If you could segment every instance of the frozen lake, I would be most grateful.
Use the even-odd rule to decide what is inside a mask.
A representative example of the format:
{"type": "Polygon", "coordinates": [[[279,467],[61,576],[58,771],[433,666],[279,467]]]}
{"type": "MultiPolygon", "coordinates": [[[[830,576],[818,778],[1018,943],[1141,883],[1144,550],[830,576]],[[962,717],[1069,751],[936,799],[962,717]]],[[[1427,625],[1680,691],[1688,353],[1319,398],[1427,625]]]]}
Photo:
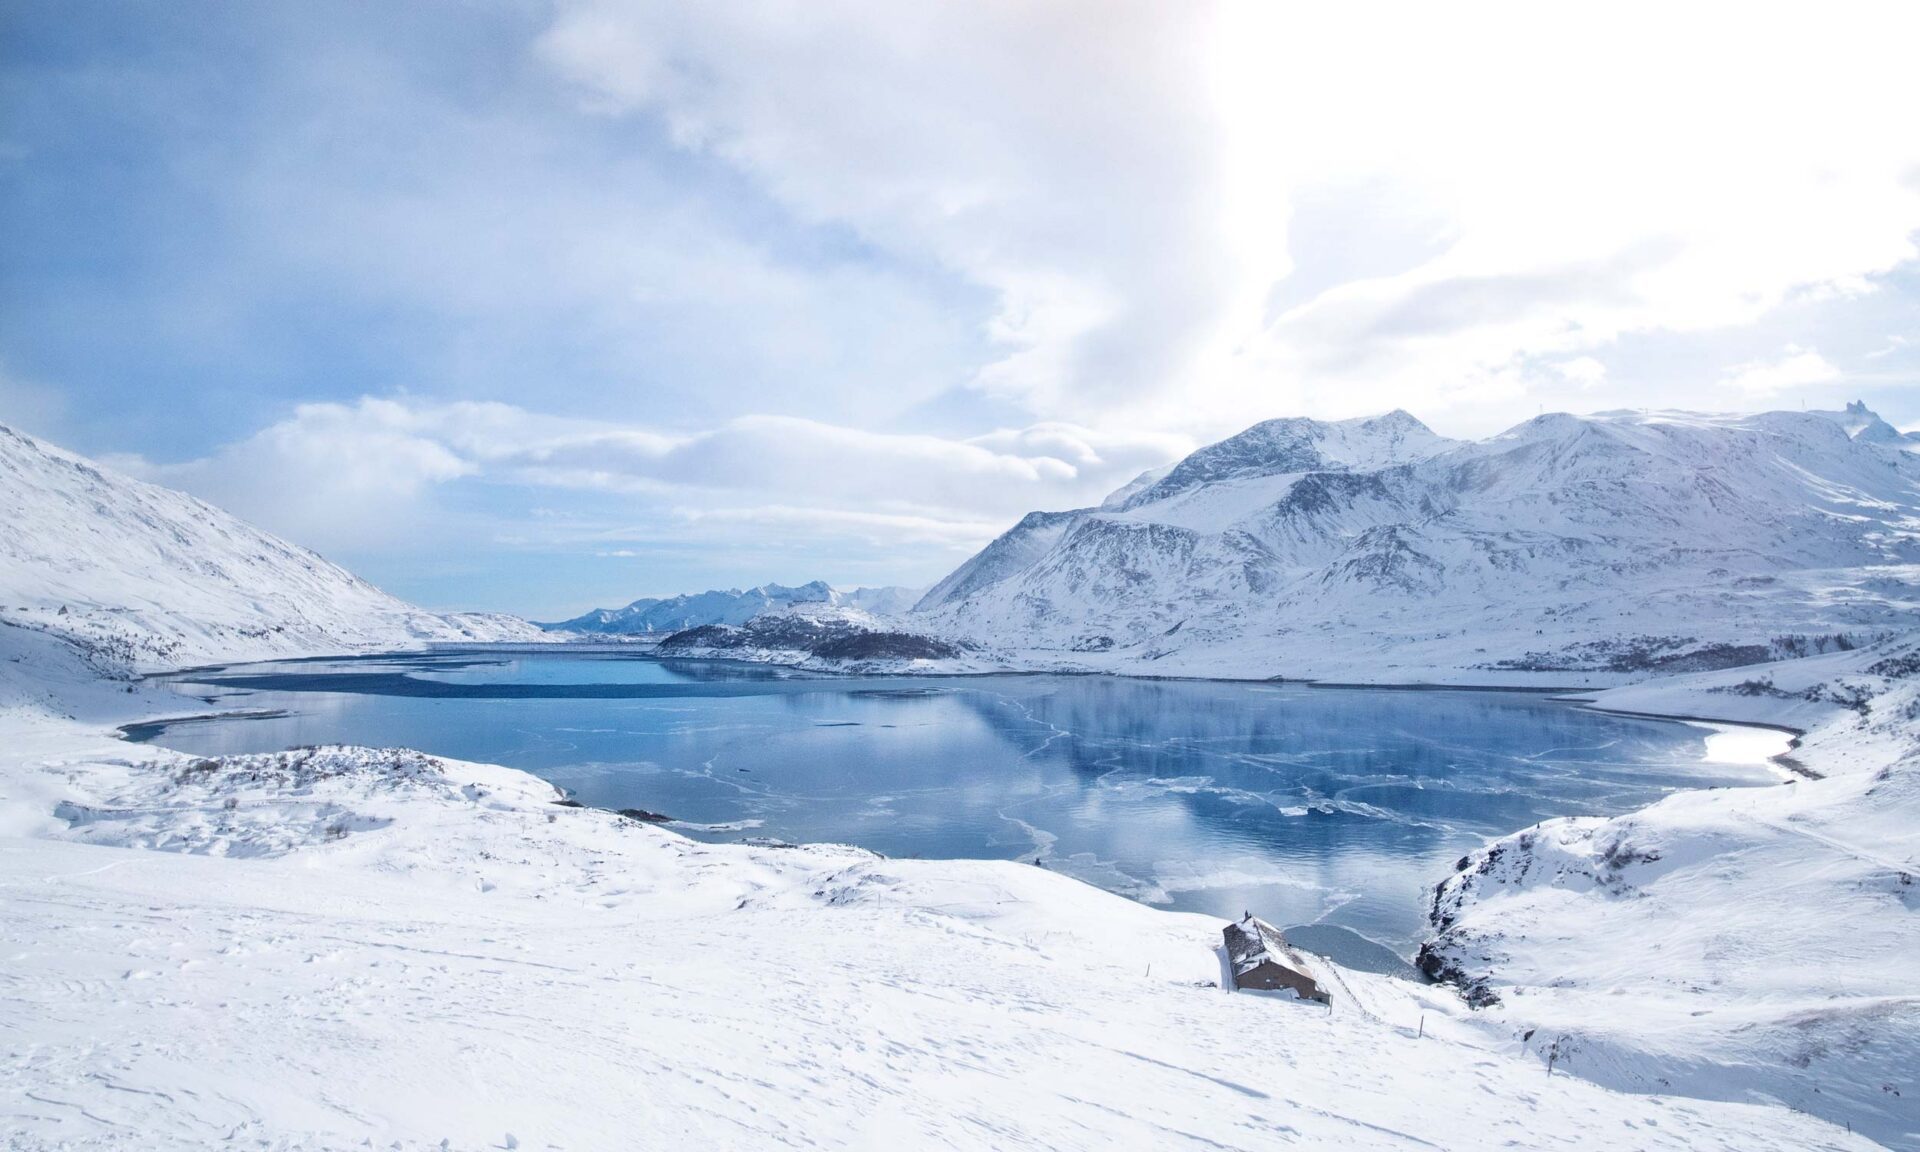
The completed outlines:
{"type": "Polygon", "coordinates": [[[1677,788],[1770,783],[1772,770],[1706,749],[1711,731],[1686,724],[1599,715],[1528,693],[1317,689],[1298,685],[1046,675],[909,678],[820,677],[762,667],[559,651],[551,654],[413,656],[242,666],[177,676],[184,711],[273,710],[284,716],[196,720],[143,729],[136,736],[195,755],[265,750],[320,743],[394,745],[525,769],[565,787],[586,805],[664,812],[687,835],[719,841],[756,837],[852,843],[893,856],[1027,859],[1152,904],[1233,917],[1248,909],[1289,928],[1300,943],[1358,966],[1392,971],[1418,944],[1427,889],[1484,840],[1557,815],[1623,813],[1677,788]]]}

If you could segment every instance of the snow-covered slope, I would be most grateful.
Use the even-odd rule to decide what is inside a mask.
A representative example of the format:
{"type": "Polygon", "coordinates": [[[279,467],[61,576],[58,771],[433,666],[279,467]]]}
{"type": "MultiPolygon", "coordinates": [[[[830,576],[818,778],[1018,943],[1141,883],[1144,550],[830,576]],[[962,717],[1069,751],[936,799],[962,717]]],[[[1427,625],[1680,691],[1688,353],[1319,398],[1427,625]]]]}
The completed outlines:
{"type": "Polygon", "coordinates": [[[701,626],[740,626],[762,613],[815,604],[846,608],[879,616],[897,615],[908,611],[919,597],[916,590],[894,587],[835,588],[820,580],[797,586],[769,584],[745,590],[712,590],[663,598],[644,598],[617,609],[597,609],[572,619],[540,625],[547,630],[605,635],[663,635],[701,626]]]}
{"type": "Polygon", "coordinates": [[[1616,682],[1632,675],[1756,662],[1790,649],[1852,644],[1914,626],[1920,607],[1920,456],[1825,414],[1777,412],[1744,417],[1648,412],[1542,416],[1480,443],[1444,442],[1403,413],[1340,424],[1275,420],[1190,456],[1157,480],[1097,509],[1032,514],[935,587],[917,607],[913,625],[1000,652],[1002,662],[1168,673],[1403,680],[1616,682]]]}
{"type": "Polygon", "coordinates": [[[1744,1100],[1770,1099],[1838,1119],[1896,1148],[1920,1148],[1920,1000],[1914,981],[1920,949],[1920,641],[1908,640],[1774,665],[1705,674],[1600,693],[1599,707],[1807,726],[1812,730],[1790,756],[1794,779],[1778,787],[1687,792],[1625,817],[1552,820],[1469,855],[1435,893],[1432,917],[1439,936],[1422,952],[1425,966],[1466,986],[1511,1032],[1570,1072],[1619,1088],[1744,1100]]]}
{"type": "Polygon", "coordinates": [[[1487,1029],[1445,989],[1327,968],[1332,1010],[1271,994],[1222,991],[1220,921],[1146,908],[1041,868],[1007,862],[887,860],[851,848],[706,845],[607,812],[558,806],[553,788],[519,772],[402,752],[334,748],[204,761],[117,743],[95,732],[0,711],[0,1036],[0,1145],[12,1150],[677,1148],[1352,1149],[1853,1150],[1871,1145],[1824,1119],[1775,1107],[1616,1092],[1543,1068],[1521,1045],[1487,1029]]]}
{"type": "Polygon", "coordinates": [[[537,629],[513,617],[482,614],[437,615],[400,601],[311,552],[281,540],[190,496],[114,473],[67,452],[0,425],[0,508],[4,508],[4,532],[0,532],[0,622],[65,637],[107,665],[138,667],[407,645],[425,641],[525,640],[541,636],[537,629]]]}
{"type": "Polygon", "coordinates": [[[1199,449],[1170,469],[1160,480],[1122,499],[1121,510],[1145,507],[1194,490],[1233,481],[1270,478],[1312,471],[1369,471],[1428,457],[1453,445],[1400,409],[1379,417],[1327,423],[1303,418],[1283,418],[1263,422],[1227,440],[1199,449]]]}

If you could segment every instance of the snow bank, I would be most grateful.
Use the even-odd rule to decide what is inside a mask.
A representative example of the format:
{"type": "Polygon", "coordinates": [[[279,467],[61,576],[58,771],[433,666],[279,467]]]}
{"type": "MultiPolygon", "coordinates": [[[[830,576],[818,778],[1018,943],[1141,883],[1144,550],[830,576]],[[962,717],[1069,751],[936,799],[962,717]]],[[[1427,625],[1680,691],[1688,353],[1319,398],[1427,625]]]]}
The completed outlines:
{"type": "Polygon", "coordinates": [[[1920,1148],[1920,998],[1913,985],[1920,928],[1920,642],[1909,640],[1850,653],[1604,692],[1595,707],[1788,724],[1812,729],[1788,756],[1795,778],[1776,788],[1687,791],[1627,817],[1550,821],[1472,854],[1435,892],[1432,916],[1438,935],[1421,957],[1429,970],[1459,983],[1532,1050],[1555,1053],[1558,1067],[1615,1087],[1727,1099],[1777,1101],[1851,1125],[1895,1147],[1920,1148]]]}

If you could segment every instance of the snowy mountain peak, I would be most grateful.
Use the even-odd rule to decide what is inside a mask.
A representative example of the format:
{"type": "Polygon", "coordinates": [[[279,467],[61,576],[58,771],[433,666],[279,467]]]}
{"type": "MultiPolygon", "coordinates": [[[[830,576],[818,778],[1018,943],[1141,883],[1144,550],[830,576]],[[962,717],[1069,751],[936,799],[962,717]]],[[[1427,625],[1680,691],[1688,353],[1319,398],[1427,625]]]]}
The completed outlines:
{"type": "Polygon", "coordinates": [[[1920,450],[1920,432],[1903,433],[1885,421],[1862,401],[1857,400],[1849,403],[1840,411],[1810,411],[1808,415],[1820,417],[1836,423],[1853,439],[1876,443],[1901,446],[1913,450],[1920,450]]]}
{"type": "Polygon", "coordinates": [[[1422,459],[1451,445],[1405,411],[1397,410],[1380,416],[1329,422],[1296,417],[1264,421],[1241,433],[1194,452],[1170,469],[1164,477],[1124,498],[1117,506],[1124,511],[1161,501],[1202,486],[1229,480],[1272,476],[1320,470],[1369,470],[1422,459]]]}
{"type": "Polygon", "coordinates": [[[1119,510],[1134,496],[1152,486],[1166,476],[1174,465],[1169,465],[1160,468],[1150,469],[1142,472],[1126,484],[1109,494],[1098,506],[1104,510],[1119,510]]]}

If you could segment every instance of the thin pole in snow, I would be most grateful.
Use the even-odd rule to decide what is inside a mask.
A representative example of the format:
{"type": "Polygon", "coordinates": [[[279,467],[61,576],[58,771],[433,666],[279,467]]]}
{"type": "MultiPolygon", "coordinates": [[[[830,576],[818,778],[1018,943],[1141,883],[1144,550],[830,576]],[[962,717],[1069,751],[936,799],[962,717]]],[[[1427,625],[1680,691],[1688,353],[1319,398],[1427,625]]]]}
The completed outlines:
{"type": "Polygon", "coordinates": [[[1417,1039],[1424,1037],[1424,1013],[1420,1016],[1419,1029],[1417,1036],[1417,1039]]]}

